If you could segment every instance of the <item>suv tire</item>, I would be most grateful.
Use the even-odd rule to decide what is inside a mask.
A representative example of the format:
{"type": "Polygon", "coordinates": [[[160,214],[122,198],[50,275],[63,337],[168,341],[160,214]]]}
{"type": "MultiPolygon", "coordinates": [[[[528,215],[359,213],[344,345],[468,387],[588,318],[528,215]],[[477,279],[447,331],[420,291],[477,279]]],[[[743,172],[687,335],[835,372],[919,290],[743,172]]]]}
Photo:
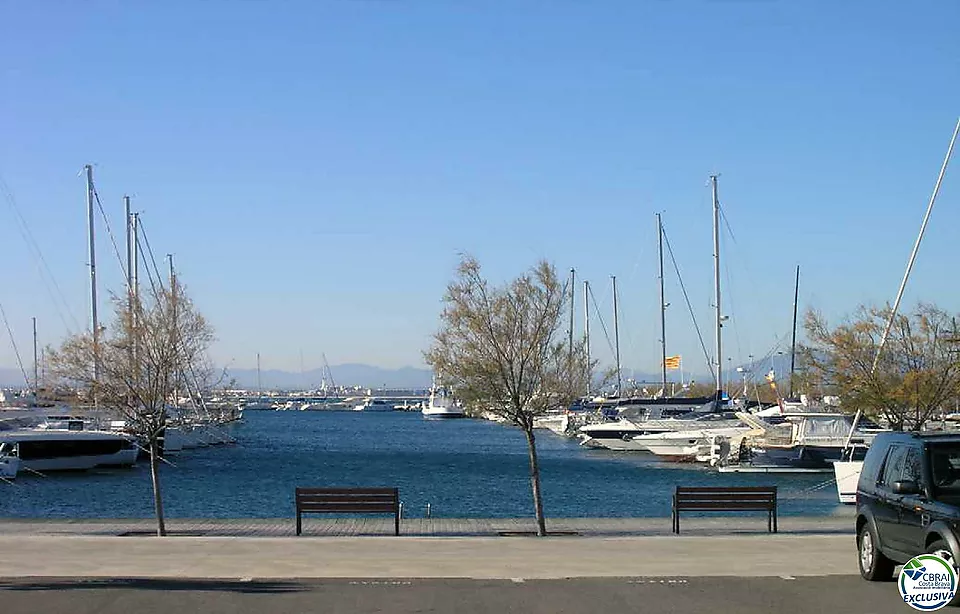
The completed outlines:
{"type": "MultiPolygon", "coordinates": [[[[943,540],[936,540],[927,547],[927,553],[938,555],[950,564],[957,570],[957,561],[949,547],[943,540]]],[[[956,595],[949,605],[954,606],[960,605],[960,595],[956,595]]]]}
{"type": "Polygon", "coordinates": [[[868,581],[892,581],[895,564],[880,551],[879,544],[876,533],[871,524],[867,521],[861,529],[857,537],[858,555],[858,564],[861,576],[868,581]]]}

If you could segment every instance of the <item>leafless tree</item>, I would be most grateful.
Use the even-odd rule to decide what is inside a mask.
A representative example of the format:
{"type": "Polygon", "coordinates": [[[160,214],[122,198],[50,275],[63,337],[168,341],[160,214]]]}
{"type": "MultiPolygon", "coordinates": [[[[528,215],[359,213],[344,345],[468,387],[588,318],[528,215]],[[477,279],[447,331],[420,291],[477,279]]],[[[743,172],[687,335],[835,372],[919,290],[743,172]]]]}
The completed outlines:
{"type": "Polygon", "coordinates": [[[494,286],[482,277],[480,264],[472,257],[463,257],[455,278],[447,287],[440,327],[424,358],[467,406],[493,413],[523,430],[528,446],[530,472],[538,535],[546,535],[534,425],[535,417],[553,410],[566,409],[584,389],[593,365],[588,364],[583,344],[575,341],[572,348],[563,328],[564,312],[569,296],[567,285],[560,281],[553,266],[543,260],[525,274],[502,286],[494,286]]]}
{"type": "Polygon", "coordinates": [[[158,535],[163,536],[166,532],[158,468],[161,458],[160,440],[168,423],[168,409],[189,381],[209,383],[215,372],[207,358],[207,351],[214,338],[212,327],[195,308],[181,284],[174,283],[172,288],[158,288],[150,300],[114,298],[114,323],[101,330],[97,340],[89,332],[66,338],[59,349],[49,349],[49,362],[54,375],[80,388],[86,398],[100,407],[117,413],[148,450],[158,535]]]}

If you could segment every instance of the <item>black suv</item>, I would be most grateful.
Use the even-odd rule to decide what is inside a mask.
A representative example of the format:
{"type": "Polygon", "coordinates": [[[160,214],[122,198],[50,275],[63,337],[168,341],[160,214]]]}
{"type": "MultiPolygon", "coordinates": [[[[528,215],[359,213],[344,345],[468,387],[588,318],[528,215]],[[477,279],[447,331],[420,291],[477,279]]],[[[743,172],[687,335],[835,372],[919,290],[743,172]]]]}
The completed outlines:
{"type": "Polygon", "coordinates": [[[955,554],[960,552],[960,434],[883,433],[876,437],[865,457],[857,488],[857,515],[856,522],[859,568],[862,576],[870,581],[891,580],[896,565],[905,563],[914,556],[925,553],[935,553],[957,566],[955,554]]]}

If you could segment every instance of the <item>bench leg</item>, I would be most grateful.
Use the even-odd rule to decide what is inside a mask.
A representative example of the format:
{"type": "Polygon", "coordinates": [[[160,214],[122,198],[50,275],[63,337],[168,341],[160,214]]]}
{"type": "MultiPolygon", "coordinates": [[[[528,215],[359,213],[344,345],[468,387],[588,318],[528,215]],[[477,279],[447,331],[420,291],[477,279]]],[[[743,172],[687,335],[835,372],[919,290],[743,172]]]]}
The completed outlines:
{"type": "Polygon", "coordinates": [[[299,536],[301,535],[302,526],[301,519],[301,515],[299,511],[298,510],[296,517],[296,535],[299,536]]]}
{"type": "Polygon", "coordinates": [[[400,520],[400,515],[398,510],[395,514],[395,536],[399,536],[400,520]]]}

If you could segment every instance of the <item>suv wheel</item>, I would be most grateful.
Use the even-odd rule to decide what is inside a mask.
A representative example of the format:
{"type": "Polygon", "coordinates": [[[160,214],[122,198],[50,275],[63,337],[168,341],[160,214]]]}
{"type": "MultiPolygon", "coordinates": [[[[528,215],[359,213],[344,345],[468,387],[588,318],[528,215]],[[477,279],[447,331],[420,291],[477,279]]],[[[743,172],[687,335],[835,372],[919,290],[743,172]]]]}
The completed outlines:
{"type": "Polygon", "coordinates": [[[874,530],[868,521],[861,529],[857,537],[858,551],[858,560],[860,573],[863,578],[870,581],[888,581],[892,579],[895,564],[880,551],[878,541],[874,530]]]}
{"type": "MultiPolygon", "coordinates": [[[[935,540],[927,549],[927,553],[936,555],[943,559],[953,567],[955,571],[958,570],[957,560],[955,558],[948,545],[942,540],[935,540]]],[[[955,596],[949,605],[954,606],[960,604],[960,596],[955,596]]]]}

